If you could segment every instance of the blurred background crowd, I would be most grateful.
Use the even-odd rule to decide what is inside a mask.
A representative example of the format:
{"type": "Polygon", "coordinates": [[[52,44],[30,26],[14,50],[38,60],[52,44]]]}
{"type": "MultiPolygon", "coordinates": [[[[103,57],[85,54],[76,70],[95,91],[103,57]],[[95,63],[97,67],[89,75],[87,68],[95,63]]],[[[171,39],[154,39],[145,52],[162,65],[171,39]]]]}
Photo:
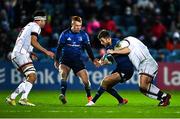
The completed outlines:
{"type": "MultiPolygon", "coordinates": [[[[8,58],[8,56],[14,45],[18,34],[22,27],[26,25],[30,21],[32,21],[32,17],[34,10],[45,10],[48,16],[47,23],[40,36],[39,39],[40,44],[45,47],[53,51],[55,50],[60,33],[67,28],[70,27],[70,17],[74,15],[82,16],[83,20],[83,29],[86,30],[90,37],[93,51],[97,57],[105,52],[97,39],[97,34],[100,29],[107,29],[112,31],[112,36],[117,37],[121,39],[129,35],[134,36],[138,38],[149,48],[150,48],[150,52],[157,61],[174,62],[180,62],[180,0],[0,0],[0,59],[3,60],[8,58]]],[[[38,56],[40,57],[40,61],[47,60],[44,55],[37,51],[38,56]]]]}

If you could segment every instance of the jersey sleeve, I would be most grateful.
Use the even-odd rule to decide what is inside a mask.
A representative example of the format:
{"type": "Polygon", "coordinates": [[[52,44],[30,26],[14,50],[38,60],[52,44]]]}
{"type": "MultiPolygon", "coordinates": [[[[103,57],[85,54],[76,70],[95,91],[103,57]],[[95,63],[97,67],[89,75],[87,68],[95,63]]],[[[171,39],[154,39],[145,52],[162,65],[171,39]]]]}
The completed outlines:
{"type": "Polygon", "coordinates": [[[124,40],[117,42],[117,43],[114,48],[114,50],[122,49],[129,46],[129,42],[125,40],[124,40]]]}
{"type": "Polygon", "coordinates": [[[65,36],[64,32],[62,32],[59,37],[58,44],[65,44],[65,36]]]}
{"type": "Polygon", "coordinates": [[[41,32],[41,28],[37,25],[33,25],[31,32],[31,35],[34,35],[38,37],[38,36],[41,32]]]}

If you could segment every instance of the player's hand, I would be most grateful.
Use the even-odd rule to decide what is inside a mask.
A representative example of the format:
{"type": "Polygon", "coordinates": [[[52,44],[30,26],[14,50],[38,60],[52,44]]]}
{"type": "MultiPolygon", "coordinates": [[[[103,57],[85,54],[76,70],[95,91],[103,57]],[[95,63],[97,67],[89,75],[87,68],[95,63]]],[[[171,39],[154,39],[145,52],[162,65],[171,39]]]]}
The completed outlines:
{"type": "Polygon", "coordinates": [[[108,49],[107,52],[109,54],[113,54],[114,52],[114,50],[112,50],[108,49]]]}
{"type": "Polygon", "coordinates": [[[101,65],[105,65],[110,64],[108,60],[104,60],[103,59],[99,60],[99,62],[101,65]]]}
{"type": "Polygon", "coordinates": [[[30,55],[31,59],[34,60],[38,60],[38,56],[33,52],[31,52],[30,55]]]}
{"type": "Polygon", "coordinates": [[[94,59],[94,61],[93,62],[96,67],[98,67],[102,65],[100,64],[98,59],[94,59]]]}
{"type": "Polygon", "coordinates": [[[53,59],[54,59],[55,55],[53,52],[49,51],[47,51],[46,54],[48,56],[53,59]]]}
{"type": "Polygon", "coordinates": [[[54,65],[56,69],[59,69],[59,62],[56,60],[55,59],[54,65]]]}

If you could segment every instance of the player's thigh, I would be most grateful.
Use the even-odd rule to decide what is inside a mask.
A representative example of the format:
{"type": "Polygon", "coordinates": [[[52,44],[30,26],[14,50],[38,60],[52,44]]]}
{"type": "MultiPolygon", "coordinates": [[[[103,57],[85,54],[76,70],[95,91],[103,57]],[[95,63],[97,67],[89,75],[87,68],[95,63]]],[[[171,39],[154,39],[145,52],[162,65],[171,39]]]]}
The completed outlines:
{"type": "Polygon", "coordinates": [[[139,86],[142,87],[148,87],[148,86],[152,81],[156,75],[158,70],[158,66],[156,62],[152,60],[146,60],[148,61],[144,61],[144,62],[140,64],[139,73],[140,77],[139,82],[139,86]]]}
{"type": "Polygon", "coordinates": [[[30,59],[29,55],[25,54],[20,54],[22,55],[17,55],[16,57],[12,59],[12,61],[16,68],[27,78],[29,74],[33,73],[37,72],[36,71],[32,62],[31,57],[30,59]]]}
{"type": "Polygon", "coordinates": [[[117,72],[113,73],[112,74],[105,77],[102,82],[101,85],[105,85],[109,87],[113,87],[115,85],[120,82],[121,77],[119,73],[117,72]]]}
{"type": "Polygon", "coordinates": [[[152,59],[148,59],[144,61],[139,65],[139,74],[144,74],[154,78],[156,76],[158,69],[158,64],[152,59]]]}
{"type": "Polygon", "coordinates": [[[17,69],[22,71],[22,67],[26,66],[24,65],[32,64],[32,61],[28,54],[22,54],[18,53],[14,53],[15,55],[14,54],[14,58],[11,59],[12,62],[17,69]]]}
{"type": "Polygon", "coordinates": [[[62,79],[67,80],[67,78],[71,69],[71,68],[64,64],[60,64],[59,67],[59,71],[61,78],[64,78],[62,79]]]}
{"type": "Polygon", "coordinates": [[[84,64],[82,60],[75,60],[71,65],[71,67],[75,75],[78,75],[83,76],[87,74],[87,71],[84,70],[86,69],[84,64]]]}

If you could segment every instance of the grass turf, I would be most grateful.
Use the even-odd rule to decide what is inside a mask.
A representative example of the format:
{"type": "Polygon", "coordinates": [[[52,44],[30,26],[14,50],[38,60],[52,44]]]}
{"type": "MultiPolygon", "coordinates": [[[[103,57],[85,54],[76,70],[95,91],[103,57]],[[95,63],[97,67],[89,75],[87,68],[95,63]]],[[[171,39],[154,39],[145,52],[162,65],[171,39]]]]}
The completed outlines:
{"type": "MultiPolygon", "coordinates": [[[[180,97],[180,92],[176,91],[173,91],[169,92],[172,96],[171,102],[170,106],[166,107],[157,107],[158,101],[151,99],[148,98],[144,96],[138,91],[121,91],[120,93],[123,97],[128,99],[129,100],[128,104],[120,106],[117,105],[117,101],[112,96],[107,93],[104,93],[96,103],[96,105],[92,107],[86,107],[85,105],[87,102],[84,91],[68,91],[67,94],[67,99],[68,103],[64,105],[59,102],[58,97],[58,91],[35,91],[33,90],[29,96],[30,100],[38,106],[34,107],[30,107],[22,106],[18,105],[14,107],[9,105],[5,103],[5,100],[6,96],[10,94],[10,91],[1,91],[0,94],[0,118],[2,117],[6,117],[10,118],[13,117],[20,118],[20,117],[24,118],[28,117],[29,118],[39,118],[43,117],[48,118],[48,117],[55,118],[107,118],[129,118],[133,117],[140,118],[180,118],[180,105],[179,101],[180,97]]],[[[92,95],[95,95],[95,92],[93,92],[92,95]]]]}

